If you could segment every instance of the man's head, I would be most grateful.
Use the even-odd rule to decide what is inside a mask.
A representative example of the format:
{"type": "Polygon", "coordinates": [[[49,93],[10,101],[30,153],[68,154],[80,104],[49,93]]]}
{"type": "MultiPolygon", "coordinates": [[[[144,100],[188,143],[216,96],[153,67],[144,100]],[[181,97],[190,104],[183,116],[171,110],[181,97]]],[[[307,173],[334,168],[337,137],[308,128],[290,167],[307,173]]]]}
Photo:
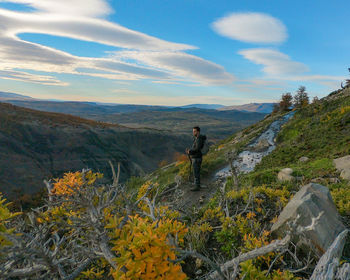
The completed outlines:
{"type": "Polygon", "coordinates": [[[200,128],[198,126],[194,126],[196,127],[193,127],[193,136],[198,137],[200,133],[200,128]]]}

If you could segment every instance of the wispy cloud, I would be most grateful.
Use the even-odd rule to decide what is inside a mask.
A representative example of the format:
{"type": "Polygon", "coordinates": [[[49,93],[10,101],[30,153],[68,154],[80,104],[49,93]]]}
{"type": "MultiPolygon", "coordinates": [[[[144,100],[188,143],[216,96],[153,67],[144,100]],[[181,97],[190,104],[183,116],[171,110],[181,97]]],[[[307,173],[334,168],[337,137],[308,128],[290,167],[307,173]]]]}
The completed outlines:
{"type": "Polygon", "coordinates": [[[256,64],[263,65],[263,72],[270,75],[274,76],[287,75],[294,75],[303,73],[309,70],[309,69],[305,64],[291,60],[289,56],[280,52],[276,50],[265,48],[258,48],[254,49],[249,49],[238,51],[242,56],[256,64]]]}
{"type": "Polygon", "coordinates": [[[121,88],[117,89],[113,89],[112,92],[115,93],[125,95],[129,95],[129,94],[133,95],[136,94],[140,94],[140,92],[133,90],[131,90],[127,88],[121,88]]]}
{"type": "Polygon", "coordinates": [[[125,59],[127,60],[131,60],[156,69],[161,69],[171,74],[181,81],[196,81],[202,84],[227,84],[233,82],[234,78],[232,74],[227,73],[223,67],[217,64],[208,61],[193,55],[188,54],[181,52],[158,52],[136,51],[124,51],[120,52],[116,52],[114,57],[121,60],[125,59]]]}
{"type": "Polygon", "coordinates": [[[190,81],[194,83],[217,84],[224,84],[233,80],[233,76],[226,72],[222,66],[184,52],[196,48],[195,46],[167,41],[136,31],[129,29],[115,23],[99,18],[111,12],[109,5],[103,0],[63,0],[59,1],[53,0],[0,0],[0,2],[8,2],[25,4],[30,6],[36,10],[32,12],[18,12],[0,9],[0,20],[2,27],[0,31],[0,70],[6,70],[18,68],[51,73],[62,73],[86,76],[92,76],[115,80],[132,80],[149,79],[164,82],[175,82],[190,81]],[[119,52],[117,58],[112,56],[101,58],[97,57],[91,58],[75,56],[57,49],[22,40],[17,36],[23,33],[37,33],[58,36],[99,43],[133,51],[119,52]],[[126,61],[132,55],[134,61],[126,61]],[[121,58],[122,53],[129,56],[121,58]]]}
{"type": "Polygon", "coordinates": [[[41,75],[37,75],[25,72],[20,71],[8,70],[0,70],[0,78],[5,79],[22,81],[23,82],[28,82],[41,84],[45,85],[66,86],[68,85],[68,83],[62,82],[51,76],[41,75]]]}
{"type": "Polygon", "coordinates": [[[0,0],[0,2],[8,2],[27,5],[32,7],[37,10],[43,12],[47,12],[51,14],[57,14],[86,16],[90,16],[95,17],[104,16],[111,13],[112,10],[106,1],[102,0],[48,0],[0,0]]]}
{"type": "Polygon", "coordinates": [[[226,37],[236,40],[252,43],[279,43],[284,42],[287,38],[287,30],[284,24],[278,19],[266,14],[262,13],[253,13],[232,13],[226,16],[219,19],[212,23],[212,28],[219,34],[226,37]]]}

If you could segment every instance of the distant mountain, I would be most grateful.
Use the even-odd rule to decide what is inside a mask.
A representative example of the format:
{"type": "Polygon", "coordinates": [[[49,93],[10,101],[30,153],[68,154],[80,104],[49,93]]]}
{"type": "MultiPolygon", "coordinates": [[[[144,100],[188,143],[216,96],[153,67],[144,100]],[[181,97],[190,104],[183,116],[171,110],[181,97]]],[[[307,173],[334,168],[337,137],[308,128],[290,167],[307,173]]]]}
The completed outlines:
{"type": "Polygon", "coordinates": [[[80,170],[85,167],[104,173],[106,178],[111,178],[112,174],[108,164],[108,159],[115,163],[121,162],[121,177],[124,181],[132,175],[137,175],[154,170],[161,161],[173,161],[175,152],[183,152],[192,142],[191,135],[175,135],[170,132],[164,132],[154,129],[133,129],[114,124],[103,123],[63,114],[43,112],[20,107],[5,103],[0,103],[0,191],[8,197],[15,197],[15,192],[26,193],[33,193],[44,187],[42,179],[62,176],[64,172],[80,170]]]}
{"type": "Polygon", "coordinates": [[[224,105],[216,104],[188,104],[190,105],[178,106],[181,108],[192,108],[209,109],[218,109],[224,107],[224,105]]]}
{"type": "Polygon", "coordinates": [[[36,100],[7,100],[6,102],[19,106],[32,109],[43,111],[77,115],[78,116],[88,118],[97,114],[103,114],[126,113],[135,112],[149,110],[165,110],[169,107],[161,106],[142,105],[122,104],[112,104],[104,105],[94,102],[65,101],[36,100]]]}
{"type": "Polygon", "coordinates": [[[38,100],[8,100],[7,102],[19,106],[44,111],[68,114],[78,116],[82,118],[111,123],[115,123],[134,128],[146,128],[159,129],[178,133],[187,134],[191,133],[192,127],[196,125],[200,126],[210,139],[214,141],[220,140],[237,131],[262,119],[265,115],[261,113],[251,112],[246,111],[228,110],[222,111],[214,109],[198,108],[193,106],[214,107],[223,106],[218,104],[196,104],[177,107],[123,104],[104,104],[93,102],[77,102],[67,101],[61,102],[38,100]]]}
{"type": "Polygon", "coordinates": [[[170,132],[174,132],[187,135],[191,134],[193,126],[199,126],[202,133],[206,134],[211,141],[215,141],[220,140],[264,118],[266,114],[253,112],[246,112],[234,110],[226,111],[221,111],[210,109],[188,108],[168,108],[167,110],[151,111],[144,111],[129,113],[118,114],[98,115],[94,116],[95,120],[106,121],[113,123],[118,123],[130,127],[140,128],[141,127],[146,127],[165,130],[170,132]]]}
{"type": "Polygon", "coordinates": [[[35,100],[32,97],[19,94],[7,92],[0,92],[0,101],[9,100],[35,100]]]}
{"type": "Polygon", "coordinates": [[[276,103],[248,103],[250,104],[239,105],[227,106],[217,109],[222,111],[227,110],[235,110],[252,112],[267,113],[271,113],[273,110],[273,105],[276,103]]]}

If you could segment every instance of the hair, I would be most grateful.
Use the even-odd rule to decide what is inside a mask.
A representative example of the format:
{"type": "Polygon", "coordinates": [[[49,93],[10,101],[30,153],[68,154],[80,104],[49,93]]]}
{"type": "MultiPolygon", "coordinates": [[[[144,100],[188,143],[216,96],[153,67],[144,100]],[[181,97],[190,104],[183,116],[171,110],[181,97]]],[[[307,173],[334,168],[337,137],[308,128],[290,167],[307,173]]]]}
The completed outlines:
{"type": "Polygon", "coordinates": [[[192,128],[196,130],[199,132],[200,132],[200,127],[196,126],[192,128]]]}

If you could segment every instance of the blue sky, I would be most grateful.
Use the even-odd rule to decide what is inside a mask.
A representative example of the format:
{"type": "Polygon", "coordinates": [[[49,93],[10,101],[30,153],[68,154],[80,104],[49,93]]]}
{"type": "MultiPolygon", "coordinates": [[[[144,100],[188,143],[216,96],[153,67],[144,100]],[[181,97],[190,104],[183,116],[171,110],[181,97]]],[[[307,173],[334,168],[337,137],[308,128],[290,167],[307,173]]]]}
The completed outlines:
{"type": "Polygon", "coordinates": [[[331,91],[340,87],[340,82],[347,77],[350,58],[350,47],[348,13],[350,6],[349,1],[329,1],[323,0],[295,1],[254,1],[144,0],[140,1],[70,0],[0,0],[0,91],[9,91],[29,95],[36,98],[142,104],[179,105],[194,103],[217,103],[227,105],[277,101],[284,92],[294,93],[300,85],[305,85],[310,96],[323,97],[331,91]]]}

